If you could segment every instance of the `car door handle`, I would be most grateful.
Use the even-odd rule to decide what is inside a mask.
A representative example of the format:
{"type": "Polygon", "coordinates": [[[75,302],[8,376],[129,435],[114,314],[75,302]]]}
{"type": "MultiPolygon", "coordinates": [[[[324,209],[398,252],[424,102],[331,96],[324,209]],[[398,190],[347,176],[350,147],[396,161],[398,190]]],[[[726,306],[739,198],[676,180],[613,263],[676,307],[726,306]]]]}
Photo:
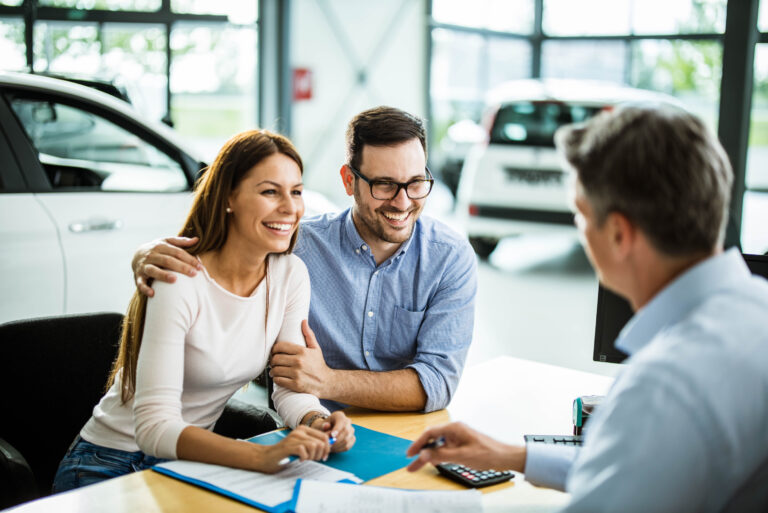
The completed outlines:
{"type": "Polygon", "coordinates": [[[73,222],[69,226],[70,231],[74,233],[81,233],[95,231],[101,231],[116,230],[121,228],[124,223],[120,220],[114,220],[99,218],[73,222]]]}

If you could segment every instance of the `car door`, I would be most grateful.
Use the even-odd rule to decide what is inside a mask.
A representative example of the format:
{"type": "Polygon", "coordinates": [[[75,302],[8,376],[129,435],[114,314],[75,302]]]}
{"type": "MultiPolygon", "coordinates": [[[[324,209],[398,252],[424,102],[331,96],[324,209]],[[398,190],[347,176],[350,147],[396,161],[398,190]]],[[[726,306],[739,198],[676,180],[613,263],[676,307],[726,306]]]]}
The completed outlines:
{"type": "Polygon", "coordinates": [[[64,312],[71,313],[98,311],[124,311],[134,288],[130,264],[133,253],[139,244],[158,237],[176,234],[182,225],[191,202],[191,187],[193,172],[188,166],[189,157],[143,125],[127,117],[94,103],[48,93],[15,91],[5,96],[33,149],[34,159],[25,165],[36,172],[35,198],[47,211],[55,224],[63,255],[64,267],[64,312]]]}
{"type": "Polygon", "coordinates": [[[28,189],[11,144],[9,127],[14,121],[7,104],[0,100],[0,176],[0,323],[18,319],[64,313],[64,270],[63,257],[57,235],[56,226],[46,209],[28,189]]]}

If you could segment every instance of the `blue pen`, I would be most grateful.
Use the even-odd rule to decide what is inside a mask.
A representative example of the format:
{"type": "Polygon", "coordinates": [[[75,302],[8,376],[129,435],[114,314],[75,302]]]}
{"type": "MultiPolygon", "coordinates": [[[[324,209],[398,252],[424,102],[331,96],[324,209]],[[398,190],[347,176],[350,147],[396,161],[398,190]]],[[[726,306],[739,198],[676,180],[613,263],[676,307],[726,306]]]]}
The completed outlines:
{"type": "Polygon", "coordinates": [[[445,445],[446,439],[445,441],[445,437],[442,436],[425,444],[420,448],[420,451],[426,449],[436,449],[441,447],[445,445]]]}

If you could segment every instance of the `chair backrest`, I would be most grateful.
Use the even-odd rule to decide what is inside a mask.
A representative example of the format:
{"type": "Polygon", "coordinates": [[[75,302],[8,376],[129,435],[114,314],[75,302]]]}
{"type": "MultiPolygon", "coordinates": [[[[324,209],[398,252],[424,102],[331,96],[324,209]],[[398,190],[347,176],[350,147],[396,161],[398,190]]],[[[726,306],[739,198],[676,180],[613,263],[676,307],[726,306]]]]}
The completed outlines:
{"type": "Polygon", "coordinates": [[[103,394],[106,380],[116,353],[123,316],[116,312],[53,317],[18,321],[0,325],[0,392],[0,437],[8,442],[22,454],[32,469],[40,496],[49,494],[54,476],[60,461],[70,444],[89,417],[103,394]]]}

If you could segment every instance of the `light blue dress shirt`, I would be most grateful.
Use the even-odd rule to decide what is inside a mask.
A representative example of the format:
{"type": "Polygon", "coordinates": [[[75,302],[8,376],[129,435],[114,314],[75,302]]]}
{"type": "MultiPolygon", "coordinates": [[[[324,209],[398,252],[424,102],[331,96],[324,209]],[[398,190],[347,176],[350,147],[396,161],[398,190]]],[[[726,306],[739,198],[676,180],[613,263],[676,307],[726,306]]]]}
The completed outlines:
{"type": "MultiPolygon", "coordinates": [[[[474,305],[477,283],[476,258],[467,240],[434,219],[422,216],[416,221],[412,236],[388,259],[377,266],[374,257],[354,226],[350,208],[343,212],[308,218],[301,223],[295,254],[304,261],[309,271],[312,290],[309,319],[327,364],[333,369],[384,371],[411,368],[415,370],[427,396],[425,411],[440,410],[449,403],[459,381],[473,332],[474,305]]],[[[345,406],[331,401],[322,401],[331,409],[345,406]]]]}
{"type": "Polygon", "coordinates": [[[526,478],[532,482],[562,489],[563,485],[573,495],[566,512],[704,512],[719,511],[768,456],[768,281],[750,274],[738,251],[733,249],[699,263],[668,285],[631,319],[618,338],[616,346],[632,356],[588,425],[582,450],[559,451],[553,447],[527,446],[526,478]]]}

